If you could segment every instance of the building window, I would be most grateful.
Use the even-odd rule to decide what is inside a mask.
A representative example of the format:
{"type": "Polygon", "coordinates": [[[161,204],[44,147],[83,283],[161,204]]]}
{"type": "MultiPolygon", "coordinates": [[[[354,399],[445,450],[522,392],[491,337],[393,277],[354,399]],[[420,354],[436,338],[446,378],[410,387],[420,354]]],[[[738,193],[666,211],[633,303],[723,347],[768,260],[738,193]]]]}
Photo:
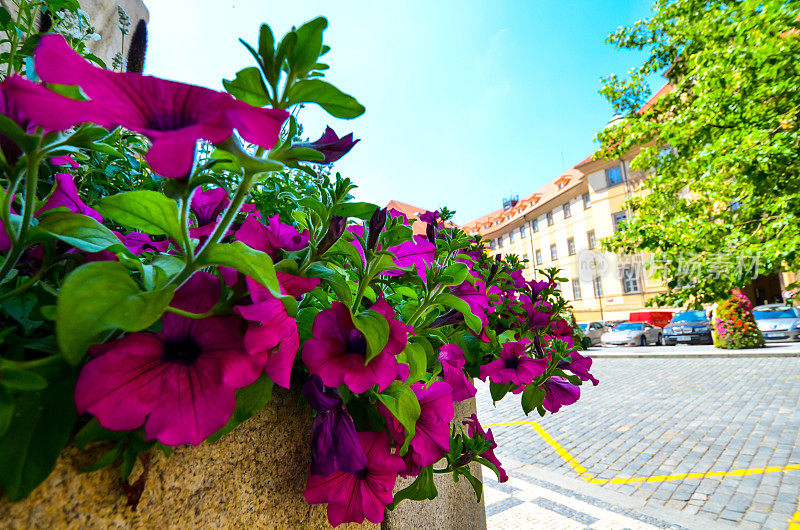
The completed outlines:
{"type": "Polygon", "coordinates": [[[490,250],[494,250],[496,247],[496,243],[494,239],[492,239],[491,241],[490,239],[489,246],[490,250]]]}
{"type": "Polygon", "coordinates": [[[584,210],[585,210],[591,207],[591,203],[590,194],[587,192],[582,195],[583,204],[584,210]]]}
{"type": "Polygon", "coordinates": [[[554,224],[553,215],[552,211],[548,211],[546,215],[547,223],[548,226],[552,226],[554,224]]]}
{"type": "Polygon", "coordinates": [[[513,230],[508,233],[508,237],[509,243],[513,243],[514,239],[514,232],[513,230]]]}
{"type": "Polygon", "coordinates": [[[538,265],[542,264],[543,260],[542,257],[542,253],[540,249],[538,249],[535,252],[535,256],[537,266],[538,265]]]}
{"type": "Polygon", "coordinates": [[[636,267],[628,265],[620,268],[620,273],[622,284],[622,288],[623,294],[631,294],[640,292],[639,287],[639,282],[636,267]]]}
{"type": "Polygon", "coordinates": [[[523,254],[523,263],[525,268],[528,268],[530,265],[529,261],[528,263],[529,258],[527,253],[525,254],[523,254]]]}
{"type": "Polygon", "coordinates": [[[588,249],[592,249],[596,247],[596,243],[595,232],[594,230],[587,231],[588,249]]]}
{"type": "Polygon", "coordinates": [[[519,228],[520,236],[522,238],[526,237],[525,236],[526,227],[524,224],[519,228]]]}
{"type": "Polygon", "coordinates": [[[557,260],[557,249],[556,244],[551,244],[550,246],[550,250],[551,260],[557,260]]]}
{"type": "Polygon", "coordinates": [[[617,231],[621,229],[620,223],[627,219],[626,212],[617,212],[612,214],[612,222],[614,231],[617,231]]]}
{"type": "Polygon", "coordinates": [[[601,298],[603,295],[602,285],[602,281],[600,276],[595,276],[593,279],[593,289],[595,298],[601,298]]]}
{"type": "Polygon", "coordinates": [[[571,255],[575,255],[576,253],[575,243],[574,238],[568,238],[567,240],[568,250],[568,254],[571,255]]]}
{"type": "Polygon", "coordinates": [[[622,183],[622,175],[621,168],[618,164],[617,166],[610,168],[606,169],[605,173],[606,173],[607,186],[613,186],[622,183]]]}
{"type": "Polygon", "coordinates": [[[538,232],[539,229],[538,224],[538,219],[534,219],[533,222],[533,232],[538,232]]]}
{"type": "Polygon", "coordinates": [[[564,203],[562,207],[563,209],[564,218],[569,218],[571,215],[570,204],[571,203],[568,202],[564,203]]]}
{"type": "Polygon", "coordinates": [[[573,279],[572,281],[573,295],[574,300],[579,300],[582,298],[581,293],[580,280],[578,279],[573,279]]]}

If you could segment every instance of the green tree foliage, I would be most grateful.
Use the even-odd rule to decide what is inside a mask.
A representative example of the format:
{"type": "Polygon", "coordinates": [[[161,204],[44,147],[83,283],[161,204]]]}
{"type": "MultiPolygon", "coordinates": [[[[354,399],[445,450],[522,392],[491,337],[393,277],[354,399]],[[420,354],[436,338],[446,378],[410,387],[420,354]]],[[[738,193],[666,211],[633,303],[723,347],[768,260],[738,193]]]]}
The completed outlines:
{"type": "Polygon", "coordinates": [[[659,265],[656,275],[664,279],[669,291],[652,298],[651,303],[695,306],[725,298],[732,288],[745,286],[756,272],[761,274],[800,269],[800,66],[800,2],[777,0],[656,0],[653,17],[619,29],[607,39],[618,48],[649,51],[648,59],[623,79],[613,75],[605,79],[601,92],[624,118],[619,125],[600,132],[601,156],[616,157],[642,146],[632,164],[634,168],[653,172],[643,185],[645,192],[627,202],[635,217],[623,223],[625,228],[603,243],[607,249],[619,252],[652,252],[659,265]],[[649,106],[641,108],[649,93],[645,78],[664,72],[670,87],[649,106]]]}

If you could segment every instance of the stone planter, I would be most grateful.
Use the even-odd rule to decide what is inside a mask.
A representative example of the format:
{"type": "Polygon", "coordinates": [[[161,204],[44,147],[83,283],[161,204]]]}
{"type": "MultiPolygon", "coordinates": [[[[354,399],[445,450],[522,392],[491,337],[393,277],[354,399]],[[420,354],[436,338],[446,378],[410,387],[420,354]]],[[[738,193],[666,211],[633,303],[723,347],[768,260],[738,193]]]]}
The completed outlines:
{"type": "MultiPolygon", "coordinates": [[[[312,421],[308,410],[297,403],[297,394],[277,388],[269,405],[255,417],[243,424],[219,443],[177,448],[168,460],[156,450],[141,499],[135,511],[130,508],[120,487],[118,469],[110,468],[82,475],[77,470],[93,461],[100,455],[70,446],[62,454],[53,473],[25,500],[14,504],[0,496],[0,528],[25,529],[98,528],[150,528],[171,529],[200,528],[329,528],[324,505],[308,506],[303,497],[307,469],[310,462],[308,439],[312,421]]],[[[387,518],[381,527],[390,529],[425,528],[485,528],[484,506],[477,502],[465,479],[454,485],[450,475],[436,478],[441,487],[437,500],[424,502],[404,501],[387,518]]],[[[474,400],[457,405],[457,418],[474,410],[474,400]]],[[[381,526],[368,523],[363,525],[343,525],[339,528],[377,528],[381,526]]],[[[133,480],[141,470],[134,469],[133,480]]]]}

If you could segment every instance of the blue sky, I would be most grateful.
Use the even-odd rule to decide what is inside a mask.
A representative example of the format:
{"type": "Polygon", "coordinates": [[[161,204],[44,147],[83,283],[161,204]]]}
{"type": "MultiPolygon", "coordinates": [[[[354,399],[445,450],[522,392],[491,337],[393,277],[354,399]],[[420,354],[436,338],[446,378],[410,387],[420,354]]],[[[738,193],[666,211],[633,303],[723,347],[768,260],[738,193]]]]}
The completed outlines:
{"type": "MultiPolygon", "coordinates": [[[[457,211],[456,221],[463,223],[499,207],[503,195],[528,194],[593,152],[595,134],[612,116],[611,106],[598,92],[601,77],[613,73],[623,74],[642,60],[643,54],[618,50],[605,43],[605,37],[617,27],[649,16],[651,0],[578,1],[564,0],[431,1],[379,2],[341,0],[289,2],[268,0],[159,0],[148,3],[151,18],[146,73],[220,89],[222,77],[232,79],[236,71],[252,63],[237,37],[256,43],[259,24],[267,21],[278,35],[320,14],[330,19],[324,41],[333,48],[326,58],[331,67],[327,78],[341,89],[357,97],[368,109],[362,117],[349,121],[332,119],[316,108],[304,109],[300,116],[306,134],[315,140],[329,123],[339,134],[353,131],[362,140],[349,155],[336,164],[336,169],[358,183],[357,199],[383,204],[393,199],[432,209],[445,205],[457,211]]],[[[655,78],[651,88],[658,90],[661,79],[655,78]]]]}

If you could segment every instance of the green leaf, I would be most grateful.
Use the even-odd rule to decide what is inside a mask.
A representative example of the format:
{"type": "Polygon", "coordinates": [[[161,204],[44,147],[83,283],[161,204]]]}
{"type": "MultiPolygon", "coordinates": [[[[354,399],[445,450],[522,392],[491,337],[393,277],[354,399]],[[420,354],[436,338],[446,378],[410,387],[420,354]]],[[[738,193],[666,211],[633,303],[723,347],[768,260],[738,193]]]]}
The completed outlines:
{"type": "Polygon", "coordinates": [[[80,449],[85,449],[89,444],[104,441],[113,440],[119,440],[125,437],[127,433],[123,431],[112,431],[101,426],[96,418],[92,417],[76,434],[73,440],[76,446],[80,449]]]}
{"type": "Polygon", "coordinates": [[[27,136],[24,131],[19,125],[4,114],[0,114],[0,133],[6,136],[19,146],[23,148],[30,147],[32,143],[32,137],[27,136]]]}
{"type": "Polygon", "coordinates": [[[42,392],[27,392],[20,394],[15,403],[15,412],[5,436],[0,437],[0,485],[10,500],[15,501],[23,499],[42,481],[50,474],[62,449],[67,441],[76,417],[73,399],[75,380],[71,378],[54,381],[42,392]]]}
{"type": "Polygon", "coordinates": [[[0,385],[9,389],[27,391],[37,391],[42,390],[47,387],[47,380],[39,374],[33,372],[7,367],[0,369],[0,385]]]}
{"type": "Polygon", "coordinates": [[[328,22],[326,18],[322,17],[318,17],[300,26],[296,31],[297,37],[297,41],[293,49],[289,55],[289,64],[296,77],[301,78],[310,70],[314,67],[321,52],[323,35],[324,30],[327,28],[328,22]]]}
{"type": "Polygon", "coordinates": [[[295,83],[288,91],[289,104],[306,103],[316,103],[334,117],[345,119],[353,119],[363,114],[366,110],[356,99],[328,83],[318,79],[306,79],[295,83]]]}
{"type": "Polygon", "coordinates": [[[366,310],[357,315],[353,315],[353,322],[356,328],[363,333],[367,342],[367,348],[366,363],[383,351],[388,341],[390,330],[388,322],[385,317],[376,311],[372,310],[366,310]]]}
{"type": "Polygon", "coordinates": [[[67,362],[74,365],[80,362],[89,345],[99,332],[117,329],[130,332],[139,331],[151,325],[158,320],[173,297],[174,292],[172,288],[157,291],[143,292],[130,277],[127,269],[119,262],[93,262],[80,267],[69,274],[63,284],[57,301],[56,314],[56,334],[59,346],[67,362]]]}
{"type": "Polygon", "coordinates": [[[320,278],[323,284],[334,292],[339,301],[349,306],[351,305],[353,296],[349,282],[339,273],[326,267],[320,263],[312,263],[306,270],[306,275],[320,278]]]}
{"type": "Polygon", "coordinates": [[[469,273],[469,269],[465,263],[461,262],[455,262],[442,271],[442,274],[440,278],[440,285],[445,286],[454,286],[462,284],[466,280],[469,273]]]}
{"type": "Polygon", "coordinates": [[[14,400],[10,391],[3,387],[0,387],[0,438],[6,433],[11,423],[14,413],[14,400]]]}
{"type": "Polygon", "coordinates": [[[384,391],[378,394],[377,397],[399,422],[404,428],[406,433],[404,442],[398,453],[404,455],[408,448],[409,443],[415,434],[415,426],[421,411],[419,401],[411,388],[407,385],[396,380],[384,391]]]}
{"type": "Polygon", "coordinates": [[[410,369],[409,377],[406,383],[412,384],[423,379],[427,371],[427,358],[425,350],[422,345],[409,341],[403,351],[398,357],[398,361],[408,364],[410,369]]]}
{"type": "Polygon", "coordinates": [[[433,479],[433,465],[423,468],[417,478],[410,485],[394,494],[393,500],[391,504],[386,507],[392,511],[403,499],[416,500],[433,500],[439,495],[433,479]]]}
{"type": "Polygon", "coordinates": [[[176,203],[162,194],[154,191],[141,190],[122,193],[102,198],[98,202],[97,209],[104,215],[127,227],[152,235],[167,235],[177,242],[182,240],[178,211],[176,203]]]}
{"type": "Polygon", "coordinates": [[[261,57],[267,69],[271,68],[275,53],[274,44],[274,35],[269,25],[265,23],[261,24],[259,34],[258,49],[258,53],[261,57]]]}
{"type": "Polygon", "coordinates": [[[479,334],[483,326],[481,320],[472,311],[466,301],[446,292],[435,297],[437,302],[446,306],[454,309],[462,313],[465,319],[465,322],[472,331],[479,334]]]}
{"type": "Polygon", "coordinates": [[[542,389],[534,384],[529,384],[522,393],[521,403],[524,413],[527,415],[536,408],[542,405],[546,392],[542,389]]]}
{"type": "Polygon", "coordinates": [[[79,470],[80,473],[86,473],[98,470],[112,465],[119,457],[123,448],[123,441],[119,441],[113,448],[106,453],[94,463],[84,467],[79,470]]]}
{"type": "Polygon", "coordinates": [[[219,430],[206,440],[211,443],[215,442],[233,430],[239,425],[257,413],[266,406],[271,398],[273,386],[273,381],[263,372],[257,381],[250,385],[236,390],[235,395],[235,408],[233,413],[226,424],[219,430]]]}
{"type": "Polygon", "coordinates": [[[363,202],[347,202],[335,204],[332,210],[332,214],[344,217],[355,217],[364,220],[369,220],[378,207],[374,204],[363,202]]]}
{"type": "Polygon", "coordinates": [[[214,265],[230,267],[248,276],[268,289],[272,295],[281,300],[291,317],[297,314],[297,302],[293,297],[281,294],[278,281],[272,260],[268,254],[254,249],[239,241],[231,243],[218,243],[208,246],[198,264],[214,265]]]}
{"type": "Polygon", "coordinates": [[[513,384],[503,384],[492,382],[490,382],[490,394],[494,402],[500,401],[514,386],[513,384]]]}
{"type": "Polygon", "coordinates": [[[483,486],[481,481],[476,477],[472,475],[468,467],[467,466],[458,468],[454,472],[454,481],[458,482],[457,481],[459,475],[463,475],[471,484],[476,495],[477,502],[480,502],[482,495],[482,490],[483,486]]]}
{"type": "Polygon", "coordinates": [[[257,107],[262,107],[270,103],[267,88],[263,81],[260,69],[256,67],[248,67],[237,72],[234,80],[223,79],[222,83],[226,91],[238,99],[257,107]]]}
{"type": "Polygon", "coordinates": [[[106,250],[129,253],[118,237],[110,230],[92,218],[82,214],[71,212],[56,211],[42,216],[34,231],[34,238],[38,239],[37,235],[40,231],[86,252],[98,252],[106,250]]]}

